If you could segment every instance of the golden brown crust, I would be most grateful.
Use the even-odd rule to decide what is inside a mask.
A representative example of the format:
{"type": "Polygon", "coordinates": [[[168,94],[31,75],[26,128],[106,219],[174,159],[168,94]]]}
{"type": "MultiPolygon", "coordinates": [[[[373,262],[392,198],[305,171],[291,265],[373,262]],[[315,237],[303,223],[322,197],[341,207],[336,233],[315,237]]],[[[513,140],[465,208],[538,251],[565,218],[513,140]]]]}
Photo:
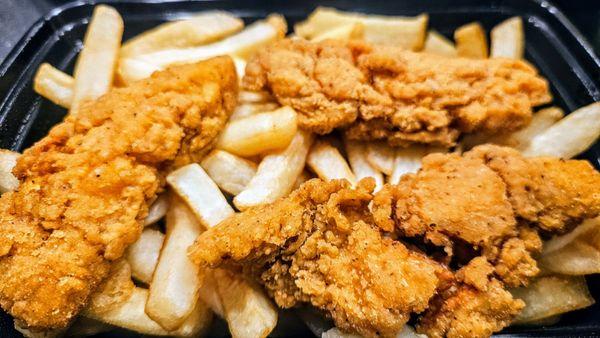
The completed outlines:
{"type": "Polygon", "coordinates": [[[35,328],[49,328],[64,327],[86,302],[90,294],[108,273],[111,261],[120,257],[127,246],[139,237],[147,210],[164,180],[161,171],[170,166],[178,166],[193,160],[207,151],[235,105],[237,86],[236,72],[231,59],[223,57],[192,65],[174,67],[128,87],[113,90],[96,101],[85,104],[77,114],[69,116],[50,131],[49,135],[24,152],[13,171],[20,181],[19,190],[2,195],[0,202],[0,241],[4,242],[0,264],[0,305],[27,326],[35,328]]]}
{"type": "Polygon", "coordinates": [[[348,128],[347,135],[354,139],[384,139],[393,145],[420,143],[452,145],[461,132],[509,130],[517,129],[527,124],[531,117],[532,107],[549,102],[550,98],[547,81],[540,77],[532,66],[523,61],[506,59],[479,59],[451,58],[407,51],[399,48],[372,45],[358,41],[344,42],[332,40],[314,43],[299,39],[287,39],[279,42],[258,53],[248,64],[244,81],[244,87],[254,90],[269,90],[282,104],[293,106],[300,114],[300,127],[322,134],[331,132],[334,128],[348,128]]]}

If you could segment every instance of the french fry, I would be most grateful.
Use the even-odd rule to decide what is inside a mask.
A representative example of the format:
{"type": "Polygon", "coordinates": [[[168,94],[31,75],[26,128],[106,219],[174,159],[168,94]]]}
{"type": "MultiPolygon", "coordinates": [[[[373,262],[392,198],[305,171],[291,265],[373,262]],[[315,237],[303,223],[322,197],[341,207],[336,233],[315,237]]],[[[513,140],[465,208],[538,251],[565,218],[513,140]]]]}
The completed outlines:
{"type": "Polygon", "coordinates": [[[350,23],[341,25],[332,29],[321,33],[312,38],[311,41],[317,42],[322,41],[329,39],[345,40],[358,39],[362,39],[364,36],[364,31],[365,29],[363,24],[359,22],[350,23]]]}
{"type": "Polygon", "coordinates": [[[347,162],[336,147],[332,146],[329,142],[322,140],[318,140],[312,147],[308,154],[306,161],[308,165],[320,178],[325,180],[342,179],[346,179],[354,186],[357,182],[356,178],[354,175],[347,162]]]}
{"type": "Polygon", "coordinates": [[[550,108],[545,108],[533,114],[530,124],[523,128],[514,132],[504,133],[500,133],[491,136],[486,134],[478,133],[466,135],[461,142],[461,143],[467,150],[477,145],[485,143],[491,143],[509,146],[522,151],[528,147],[532,139],[564,117],[564,112],[559,107],[548,107],[550,108]]]}
{"type": "Polygon", "coordinates": [[[208,329],[211,322],[212,315],[206,304],[199,300],[190,314],[176,330],[170,331],[166,330],[148,316],[145,311],[145,307],[149,297],[149,291],[143,288],[135,287],[129,299],[115,307],[103,312],[97,312],[89,308],[84,309],[83,314],[85,316],[99,321],[147,335],[164,336],[193,337],[200,335],[208,329]]]}
{"type": "Polygon", "coordinates": [[[237,76],[241,83],[241,81],[245,74],[246,62],[246,61],[238,57],[233,57],[233,59],[236,70],[237,76]]]}
{"type": "Polygon", "coordinates": [[[240,91],[238,97],[238,101],[241,103],[263,103],[274,102],[274,99],[271,94],[265,91],[240,91]]]}
{"type": "Polygon", "coordinates": [[[152,204],[149,209],[148,214],[144,221],[144,226],[148,226],[153,224],[157,222],[165,216],[167,211],[169,207],[169,201],[168,194],[164,193],[157,197],[157,198],[152,204]]]}
{"type": "Polygon", "coordinates": [[[375,43],[393,45],[412,50],[421,50],[425,40],[428,16],[424,14],[414,17],[371,15],[356,13],[339,11],[332,8],[320,7],[313,11],[306,20],[295,25],[294,32],[299,36],[307,39],[311,39],[323,33],[342,26],[355,23],[360,23],[364,25],[364,40],[375,43]]]}
{"type": "Polygon", "coordinates": [[[277,311],[269,299],[262,291],[259,287],[247,281],[242,277],[234,274],[228,271],[219,269],[214,271],[215,276],[218,281],[217,285],[224,311],[225,318],[227,321],[231,335],[235,338],[244,338],[267,337],[277,323],[277,311]]]}
{"type": "Polygon", "coordinates": [[[286,23],[283,17],[276,15],[271,15],[265,20],[255,22],[239,33],[228,37],[222,40],[209,44],[191,48],[174,48],[120,59],[118,71],[121,81],[126,84],[133,81],[149,77],[153,72],[164,69],[169,66],[174,64],[193,63],[213,57],[227,54],[238,57],[244,58],[271,42],[283,37],[287,29],[286,23]]]}
{"type": "Polygon", "coordinates": [[[235,196],[243,190],[255,174],[257,166],[255,163],[221,150],[214,150],[203,159],[201,165],[213,181],[223,190],[235,196]]]}
{"type": "Polygon", "coordinates": [[[205,227],[211,227],[233,214],[233,210],[215,183],[202,168],[199,164],[194,163],[175,170],[167,176],[167,181],[179,196],[183,199],[205,227]]]}
{"type": "Polygon", "coordinates": [[[265,156],[259,165],[256,174],[248,184],[244,190],[234,198],[234,204],[241,211],[253,206],[270,203],[281,197],[286,196],[292,189],[297,178],[303,170],[308,152],[313,141],[313,137],[310,133],[303,131],[298,131],[286,149],[269,155],[265,156]]]}
{"type": "Polygon", "coordinates": [[[381,142],[372,142],[367,144],[367,161],[376,169],[388,175],[392,174],[394,166],[395,154],[395,149],[385,143],[381,142]]]}
{"type": "Polygon", "coordinates": [[[312,178],[313,178],[310,173],[309,173],[305,170],[303,170],[294,183],[292,191],[298,188],[304,183],[312,178]]]}
{"type": "Polygon", "coordinates": [[[109,275],[95,291],[92,295],[86,307],[96,313],[104,313],[119,306],[128,300],[131,296],[135,287],[131,279],[131,268],[128,262],[124,259],[120,259],[112,265],[109,275]]]}
{"type": "Polygon", "coordinates": [[[375,191],[379,190],[383,187],[384,181],[383,173],[372,166],[367,160],[367,149],[366,144],[356,141],[345,139],[344,141],[345,145],[345,149],[348,159],[348,161],[357,180],[358,181],[366,177],[370,177],[374,178],[376,186],[375,191]]]}
{"type": "Polygon", "coordinates": [[[193,213],[182,199],[173,194],[170,208],[167,214],[166,225],[166,236],[150,286],[145,309],[146,314],[167,331],[174,330],[181,326],[196,306],[199,288],[202,282],[201,270],[187,258],[187,249],[204,229],[193,213]]]}
{"type": "Polygon", "coordinates": [[[55,68],[51,65],[47,63],[43,63],[38,69],[34,77],[34,82],[33,87],[35,92],[47,99],[60,106],[68,109],[71,105],[73,94],[74,78],[55,68]]]}
{"type": "Polygon", "coordinates": [[[12,174],[12,170],[16,165],[17,160],[20,155],[19,153],[3,149],[0,149],[0,194],[5,192],[12,191],[18,188],[19,184],[19,180],[12,174]]]}
{"type": "Polygon", "coordinates": [[[255,114],[248,117],[237,119],[228,123],[218,139],[216,147],[237,155],[244,156],[251,156],[275,150],[279,150],[287,147],[297,130],[297,113],[291,108],[286,106],[271,112],[255,114]]]}
{"type": "Polygon", "coordinates": [[[454,38],[458,55],[462,57],[475,58],[488,58],[488,48],[486,34],[482,26],[478,22],[474,22],[460,27],[454,32],[454,38]]]}
{"type": "Polygon", "coordinates": [[[580,276],[547,276],[535,280],[527,287],[510,290],[514,297],[521,299],[526,303],[525,307],[513,322],[517,324],[522,324],[543,319],[590,306],[595,303],[590,294],[584,277],[580,276]]]}
{"type": "Polygon", "coordinates": [[[206,303],[210,308],[213,312],[221,318],[225,318],[225,316],[222,302],[221,301],[217,285],[217,280],[214,275],[214,270],[208,269],[205,273],[204,281],[199,294],[200,299],[206,303]]]}
{"type": "Polygon", "coordinates": [[[448,39],[444,36],[437,32],[432,30],[428,32],[423,51],[427,53],[435,54],[450,57],[456,57],[458,54],[453,42],[448,39]]]}
{"type": "Polygon", "coordinates": [[[161,249],[163,245],[165,236],[159,231],[154,229],[146,228],[143,231],[139,239],[127,248],[126,256],[125,256],[131,267],[131,274],[133,278],[143,283],[148,284],[152,281],[152,277],[157,264],[161,249]]]}
{"type": "Polygon", "coordinates": [[[117,62],[120,45],[123,32],[123,21],[120,15],[114,8],[104,5],[97,5],[94,10],[91,20],[85,35],[83,48],[76,62],[74,72],[74,81],[72,98],[69,113],[76,113],[82,103],[88,100],[93,100],[106,93],[112,87],[114,76],[114,72],[117,62]]]}
{"type": "Polygon", "coordinates": [[[230,121],[246,117],[253,115],[257,113],[269,112],[275,110],[280,106],[276,103],[272,102],[267,102],[265,103],[242,103],[237,106],[230,117],[230,121]]]}
{"type": "Polygon", "coordinates": [[[564,235],[553,238],[544,243],[544,248],[538,260],[538,264],[543,271],[568,275],[582,275],[600,273],[600,216],[598,218],[587,220],[570,232],[564,235]]]}
{"type": "Polygon", "coordinates": [[[138,55],[173,48],[183,48],[192,47],[213,42],[235,33],[243,29],[244,25],[243,21],[230,13],[223,11],[206,11],[186,19],[163,24],[142,33],[124,43],[120,52],[120,57],[125,57],[138,55]]]}
{"type": "Polygon", "coordinates": [[[506,20],[496,26],[492,29],[490,34],[491,38],[490,55],[492,57],[503,57],[515,59],[522,59],[524,54],[525,40],[522,18],[517,16],[506,20]]]}
{"type": "Polygon", "coordinates": [[[600,135],[600,101],[586,106],[579,108],[539,134],[534,137],[526,148],[521,152],[526,156],[551,156],[565,158],[571,158],[584,151],[594,143],[600,135]]]}
{"type": "Polygon", "coordinates": [[[426,146],[421,146],[415,145],[405,148],[398,148],[396,151],[394,161],[394,168],[392,174],[389,179],[389,183],[395,185],[399,183],[402,176],[408,173],[416,173],[421,167],[421,162],[422,158],[434,150],[426,146]]]}

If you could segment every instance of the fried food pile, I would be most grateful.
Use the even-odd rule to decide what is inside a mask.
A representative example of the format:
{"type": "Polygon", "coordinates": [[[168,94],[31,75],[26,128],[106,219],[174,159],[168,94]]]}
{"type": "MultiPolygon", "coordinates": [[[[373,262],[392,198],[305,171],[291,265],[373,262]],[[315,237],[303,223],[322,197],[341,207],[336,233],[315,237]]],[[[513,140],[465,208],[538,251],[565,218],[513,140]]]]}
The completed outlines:
{"type": "Polygon", "coordinates": [[[51,130],[49,135],[24,152],[13,171],[20,181],[19,190],[1,195],[0,204],[0,305],[23,324],[33,328],[64,327],[80,311],[92,292],[107,275],[112,261],[122,256],[125,248],[139,237],[149,205],[164,185],[164,174],[171,168],[199,160],[209,149],[236,104],[237,78],[232,60],[228,57],[219,57],[200,63],[174,67],[125,88],[114,89],[96,101],[88,103],[51,130]]]}
{"type": "Polygon", "coordinates": [[[460,133],[481,132],[496,132],[500,130],[515,130],[529,124],[533,107],[550,102],[551,98],[546,80],[537,74],[536,69],[524,61],[503,58],[485,59],[450,58],[431,54],[411,52],[400,48],[371,44],[360,41],[329,40],[317,43],[299,39],[287,39],[273,44],[257,53],[248,63],[243,84],[249,90],[269,90],[282,105],[288,105],[299,111],[299,127],[321,134],[326,134],[337,128],[344,128],[348,138],[364,140],[385,140],[392,145],[405,145],[413,143],[435,144],[445,146],[454,145],[460,133]]]}
{"type": "Polygon", "coordinates": [[[599,174],[588,162],[550,158],[524,158],[514,149],[485,145],[463,154],[433,154],[423,158],[423,167],[418,173],[405,175],[397,186],[388,185],[374,195],[372,179],[362,180],[356,188],[350,188],[348,182],[311,180],[287,197],[267,206],[256,207],[230,217],[201,235],[190,251],[191,259],[201,266],[240,268],[263,285],[279,306],[286,308],[308,302],[328,314],[341,329],[367,336],[394,336],[412,316],[417,315],[417,330],[431,337],[485,337],[507,326],[525,305],[513,297],[506,288],[524,285],[539,272],[534,256],[541,248],[541,236],[566,231],[579,220],[600,215],[599,174]]]}

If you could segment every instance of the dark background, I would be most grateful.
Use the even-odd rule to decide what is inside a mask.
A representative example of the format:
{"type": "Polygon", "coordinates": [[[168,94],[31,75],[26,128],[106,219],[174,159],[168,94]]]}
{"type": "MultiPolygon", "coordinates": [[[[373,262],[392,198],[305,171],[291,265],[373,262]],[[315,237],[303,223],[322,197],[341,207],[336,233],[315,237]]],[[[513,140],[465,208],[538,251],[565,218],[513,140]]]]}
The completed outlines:
{"type": "MultiPolygon", "coordinates": [[[[4,59],[7,54],[18,41],[27,29],[38,19],[54,8],[71,1],[57,0],[0,0],[0,62],[4,59]]],[[[559,7],[593,45],[597,55],[600,55],[600,0],[553,0],[552,2],[559,7]]]]}

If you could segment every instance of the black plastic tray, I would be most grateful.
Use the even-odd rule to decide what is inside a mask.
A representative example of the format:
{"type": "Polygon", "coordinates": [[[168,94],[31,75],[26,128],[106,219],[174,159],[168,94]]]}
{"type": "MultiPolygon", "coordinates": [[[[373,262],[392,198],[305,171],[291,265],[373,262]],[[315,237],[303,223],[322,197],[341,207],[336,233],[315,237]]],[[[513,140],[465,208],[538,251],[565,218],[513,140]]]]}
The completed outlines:
{"type": "MultiPolygon", "coordinates": [[[[332,6],[341,9],[372,13],[395,15],[414,15],[424,12],[430,13],[430,26],[449,36],[458,25],[478,20],[489,30],[493,25],[510,16],[518,15],[524,18],[526,37],[526,58],[536,65],[550,81],[556,104],[569,111],[586,104],[600,100],[600,61],[582,36],[557,8],[547,1],[539,0],[424,0],[326,1],[304,0],[272,1],[246,0],[180,1],[131,0],[127,1],[106,1],[121,13],[125,22],[125,39],[163,22],[186,16],[194,12],[210,9],[229,10],[250,22],[274,12],[284,14],[290,24],[302,19],[318,5],[332,6]]],[[[76,2],[55,9],[33,25],[0,67],[0,148],[22,150],[45,135],[51,126],[59,122],[67,111],[34,94],[32,87],[33,74],[42,62],[48,62],[61,69],[71,72],[75,58],[81,47],[85,29],[93,8],[93,2],[76,2]]],[[[509,328],[499,335],[506,337],[600,337],[600,304],[565,315],[556,326],[536,328],[509,328]]],[[[286,312],[272,336],[310,336],[310,332],[293,313],[286,312]]],[[[0,313],[0,337],[21,337],[13,328],[12,321],[8,315],[0,313]]],[[[600,145],[598,144],[581,156],[600,168],[600,145]]],[[[600,276],[591,276],[588,280],[592,294],[600,302],[600,276]]],[[[209,336],[227,336],[226,325],[218,320],[209,336]]],[[[101,335],[97,337],[136,337],[133,333],[120,332],[101,335]]]]}

